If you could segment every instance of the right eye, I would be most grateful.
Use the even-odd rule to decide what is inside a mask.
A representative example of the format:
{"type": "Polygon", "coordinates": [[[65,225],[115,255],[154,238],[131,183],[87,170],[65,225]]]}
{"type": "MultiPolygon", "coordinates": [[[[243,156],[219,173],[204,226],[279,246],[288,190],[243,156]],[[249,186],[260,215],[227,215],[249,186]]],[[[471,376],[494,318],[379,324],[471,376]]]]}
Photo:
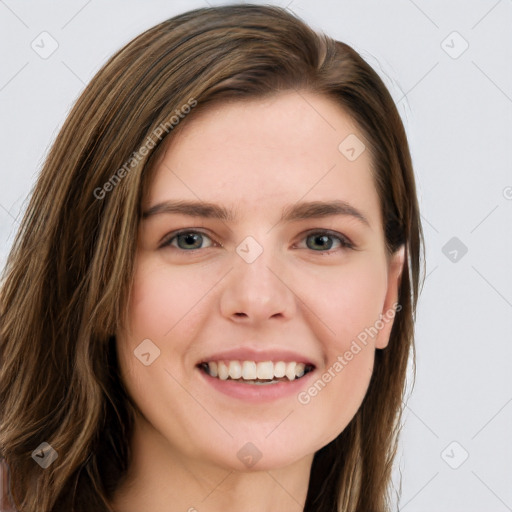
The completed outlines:
{"type": "Polygon", "coordinates": [[[189,230],[180,230],[180,231],[171,233],[161,247],[171,247],[188,252],[190,251],[213,246],[213,244],[211,244],[206,247],[200,247],[205,238],[211,241],[211,238],[201,231],[192,230],[188,229],[189,230]],[[176,243],[172,242],[176,241],[176,243]]]}

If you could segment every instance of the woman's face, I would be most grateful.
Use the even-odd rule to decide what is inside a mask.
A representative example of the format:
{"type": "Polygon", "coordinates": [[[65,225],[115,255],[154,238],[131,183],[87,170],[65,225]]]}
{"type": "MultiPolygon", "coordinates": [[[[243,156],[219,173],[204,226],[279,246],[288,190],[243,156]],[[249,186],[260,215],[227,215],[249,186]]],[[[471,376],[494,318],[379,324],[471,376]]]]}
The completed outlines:
{"type": "Polygon", "coordinates": [[[181,128],[159,160],[142,210],[147,213],[140,226],[132,295],[127,320],[116,335],[124,384],[142,412],[146,436],[152,436],[177,456],[238,470],[278,468],[308,458],[336,437],[353,418],[363,399],[372,373],[375,349],[386,348],[393,319],[403,252],[387,257],[379,201],[370,170],[370,153],[362,147],[363,137],[349,116],[331,99],[305,92],[291,92],[260,100],[237,102],[209,108],[181,128]]]}

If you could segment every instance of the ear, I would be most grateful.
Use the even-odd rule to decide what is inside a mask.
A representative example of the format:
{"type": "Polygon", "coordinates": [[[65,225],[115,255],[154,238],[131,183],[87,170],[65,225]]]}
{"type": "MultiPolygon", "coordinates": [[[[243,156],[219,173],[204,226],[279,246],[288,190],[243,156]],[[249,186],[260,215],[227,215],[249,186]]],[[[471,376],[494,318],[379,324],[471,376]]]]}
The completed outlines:
{"type": "Polygon", "coordinates": [[[376,339],[375,348],[382,349],[388,345],[391,331],[394,321],[395,311],[401,309],[401,305],[397,305],[398,301],[399,290],[404,263],[405,253],[405,247],[403,244],[394,254],[389,257],[388,264],[388,277],[386,294],[380,318],[379,326],[380,328],[376,339]]]}

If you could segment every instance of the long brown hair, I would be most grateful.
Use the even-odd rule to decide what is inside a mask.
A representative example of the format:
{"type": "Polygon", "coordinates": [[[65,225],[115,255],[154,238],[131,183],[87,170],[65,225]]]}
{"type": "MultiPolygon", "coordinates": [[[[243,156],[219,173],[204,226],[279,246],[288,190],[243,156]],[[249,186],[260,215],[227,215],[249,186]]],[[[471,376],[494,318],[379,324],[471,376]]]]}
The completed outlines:
{"type": "Polygon", "coordinates": [[[365,398],[354,418],[339,436],[315,454],[305,508],[309,512],[382,512],[388,510],[392,463],[396,449],[408,359],[413,342],[413,330],[420,277],[420,256],[423,240],[412,165],[404,127],[388,90],[373,69],[349,46],[313,31],[301,20],[283,8],[242,4],[190,11],[163,22],[140,35],[115,54],[93,78],[73,108],[47,156],[5,266],[0,297],[0,454],[10,467],[12,497],[17,508],[26,512],[111,511],[108,502],[128,469],[135,405],[125,390],[118,373],[114,334],[128,304],[142,200],[159,147],[197,112],[217,102],[261,97],[285,90],[310,91],[332,98],[352,116],[369,143],[389,254],[405,244],[406,258],[399,289],[400,312],[396,315],[387,349],[377,350],[373,375],[365,398]],[[40,468],[31,454],[46,441],[59,456],[47,469],[40,468]]]}

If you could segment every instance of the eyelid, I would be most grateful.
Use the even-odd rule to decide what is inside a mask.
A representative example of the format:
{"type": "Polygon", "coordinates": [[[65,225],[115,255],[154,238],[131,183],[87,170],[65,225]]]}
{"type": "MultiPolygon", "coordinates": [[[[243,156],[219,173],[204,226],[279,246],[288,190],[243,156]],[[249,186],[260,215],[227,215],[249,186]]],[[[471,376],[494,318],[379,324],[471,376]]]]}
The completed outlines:
{"type": "MultiPolygon", "coordinates": [[[[199,228],[183,228],[185,229],[180,229],[167,234],[163,237],[162,241],[159,246],[161,248],[171,247],[170,241],[175,238],[181,234],[188,233],[198,233],[208,238],[215,244],[222,247],[222,244],[215,241],[211,235],[207,232],[199,228]]],[[[175,248],[183,252],[192,252],[200,249],[195,249],[187,251],[177,248],[175,248]]]]}

